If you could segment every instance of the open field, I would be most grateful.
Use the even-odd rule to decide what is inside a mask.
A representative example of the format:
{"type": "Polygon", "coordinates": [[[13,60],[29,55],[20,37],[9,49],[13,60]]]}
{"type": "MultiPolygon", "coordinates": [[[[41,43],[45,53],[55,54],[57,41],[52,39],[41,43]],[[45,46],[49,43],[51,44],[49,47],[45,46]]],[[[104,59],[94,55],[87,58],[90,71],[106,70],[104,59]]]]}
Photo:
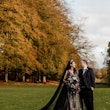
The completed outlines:
{"type": "MultiPolygon", "coordinates": [[[[56,88],[56,86],[0,86],[0,110],[38,110],[45,105],[53,94],[56,88]]],[[[94,96],[95,100],[94,99],[95,106],[95,110],[110,110],[110,88],[96,88],[94,92],[94,96]]]]}

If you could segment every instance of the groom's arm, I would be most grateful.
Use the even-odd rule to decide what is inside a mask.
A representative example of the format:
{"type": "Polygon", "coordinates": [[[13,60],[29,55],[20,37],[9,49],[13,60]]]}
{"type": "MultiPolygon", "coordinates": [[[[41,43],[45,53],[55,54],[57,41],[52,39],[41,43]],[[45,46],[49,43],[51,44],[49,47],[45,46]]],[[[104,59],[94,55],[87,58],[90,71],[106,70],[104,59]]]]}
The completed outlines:
{"type": "Polygon", "coordinates": [[[95,75],[93,69],[90,69],[91,77],[91,89],[93,90],[95,86],[95,75]]]}

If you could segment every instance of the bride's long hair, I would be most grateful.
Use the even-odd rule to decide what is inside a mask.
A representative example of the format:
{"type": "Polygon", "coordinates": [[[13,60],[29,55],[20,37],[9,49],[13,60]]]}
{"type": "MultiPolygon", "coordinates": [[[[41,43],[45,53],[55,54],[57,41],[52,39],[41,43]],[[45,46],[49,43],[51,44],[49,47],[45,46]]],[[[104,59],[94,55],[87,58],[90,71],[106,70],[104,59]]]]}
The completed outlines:
{"type": "MultiPolygon", "coordinates": [[[[39,110],[49,110],[50,107],[56,99],[58,95],[62,88],[64,76],[65,76],[66,71],[70,69],[71,68],[71,64],[75,61],[71,60],[69,61],[68,61],[67,65],[62,75],[59,85],[54,94],[50,100],[47,104],[48,105],[46,105],[41,109],[39,110]]],[[[77,73],[77,71],[75,67],[74,69],[74,73],[77,73]]]]}

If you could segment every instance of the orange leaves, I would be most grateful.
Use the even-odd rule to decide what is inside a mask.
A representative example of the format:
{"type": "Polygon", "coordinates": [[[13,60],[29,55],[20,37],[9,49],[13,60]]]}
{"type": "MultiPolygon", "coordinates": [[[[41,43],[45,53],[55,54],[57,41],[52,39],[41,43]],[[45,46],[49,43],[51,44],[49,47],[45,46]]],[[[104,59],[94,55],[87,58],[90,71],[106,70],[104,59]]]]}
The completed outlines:
{"type": "MultiPolygon", "coordinates": [[[[78,57],[73,54],[75,50],[74,45],[70,43],[70,39],[68,39],[73,29],[73,28],[67,17],[63,12],[64,11],[62,6],[59,1],[55,0],[17,0],[16,2],[12,0],[7,0],[2,4],[0,4],[0,26],[1,24],[0,31],[0,41],[5,43],[4,44],[4,53],[0,56],[8,67],[13,70],[14,69],[19,69],[24,73],[32,74],[33,71],[42,71],[46,73],[50,73],[61,74],[66,63],[71,57],[72,55],[76,57],[78,57]]],[[[1,64],[0,64],[0,65],[5,66],[1,64]]]]}

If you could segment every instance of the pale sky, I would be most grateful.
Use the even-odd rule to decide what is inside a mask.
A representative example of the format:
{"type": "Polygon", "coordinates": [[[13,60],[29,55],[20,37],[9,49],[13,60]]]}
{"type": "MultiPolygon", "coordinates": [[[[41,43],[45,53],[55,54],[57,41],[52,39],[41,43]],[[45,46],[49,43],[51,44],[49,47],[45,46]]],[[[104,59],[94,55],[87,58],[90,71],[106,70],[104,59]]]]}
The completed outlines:
{"type": "Polygon", "coordinates": [[[76,21],[76,22],[80,21],[84,23],[84,24],[83,28],[85,32],[84,31],[84,36],[85,36],[96,45],[96,46],[93,51],[98,65],[100,67],[104,66],[103,65],[104,58],[101,53],[102,52],[106,52],[105,49],[107,49],[108,43],[110,40],[110,0],[64,0],[66,1],[65,3],[70,9],[70,15],[73,16],[76,21]]]}

